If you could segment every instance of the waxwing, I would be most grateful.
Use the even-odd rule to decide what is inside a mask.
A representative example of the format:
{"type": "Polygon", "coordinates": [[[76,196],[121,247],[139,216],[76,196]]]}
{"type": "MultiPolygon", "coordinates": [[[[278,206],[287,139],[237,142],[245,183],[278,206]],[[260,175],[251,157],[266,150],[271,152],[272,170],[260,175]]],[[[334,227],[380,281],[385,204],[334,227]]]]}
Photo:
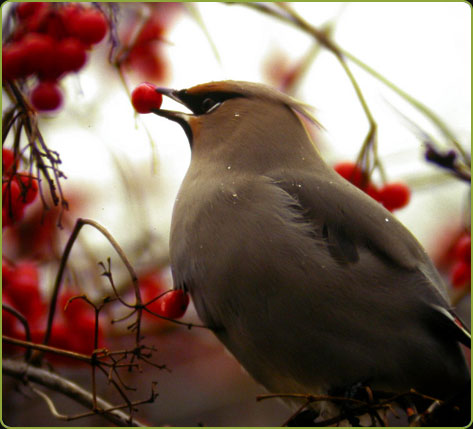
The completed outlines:
{"type": "MultiPolygon", "coordinates": [[[[175,288],[182,288],[190,293],[199,316],[256,381],[272,392],[326,394],[363,383],[378,391],[400,393],[410,389],[445,400],[469,383],[470,375],[459,343],[470,345],[470,335],[453,313],[441,278],[426,252],[413,236],[388,210],[340,176],[323,161],[301,117],[312,117],[307,106],[265,85],[234,81],[209,82],[184,90],[156,89],[161,93],[184,105],[192,114],[154,108],[154,113],[180,124],[188,137],[192,151],[191,162],[174,204],[170,240],[170,257],[175,288]]],[[[314,407],[323,414],[324,406],[317,402],[314,407]]]]}

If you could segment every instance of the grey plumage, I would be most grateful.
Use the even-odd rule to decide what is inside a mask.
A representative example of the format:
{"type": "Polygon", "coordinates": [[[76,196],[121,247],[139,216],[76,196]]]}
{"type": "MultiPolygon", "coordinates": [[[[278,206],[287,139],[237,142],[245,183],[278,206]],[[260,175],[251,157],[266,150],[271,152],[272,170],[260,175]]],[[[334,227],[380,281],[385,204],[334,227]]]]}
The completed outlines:
{"type": "Polygon", "coordinates": [[[423,248],[406,228],[387,210],[341,177],[325,164],[309,136],[298,114],[310,117],[308,107],[264,85],[227,81],[200,85],[189,90],[165,92],[192,110],[193,115],[161,110],[154,112],[182,124],[191,140],[192,161],[174,206],[170,244],[170,254],[175,287],[189,290],[200,317],[256,380],[272,392],[327,393],[330,389],[348,387],[362,380],[379,390],[398,392],[414,389],[444,399],[469,380],[469,375],[458,341],[469,344],[469,334],[456,325],[441,278],[423,248]]]}

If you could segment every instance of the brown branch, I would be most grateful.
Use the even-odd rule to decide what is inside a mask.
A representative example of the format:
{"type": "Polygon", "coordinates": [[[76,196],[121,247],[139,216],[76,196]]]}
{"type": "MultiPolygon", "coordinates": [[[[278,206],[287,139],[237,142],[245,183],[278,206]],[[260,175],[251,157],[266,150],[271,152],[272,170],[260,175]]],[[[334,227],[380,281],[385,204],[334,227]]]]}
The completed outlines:
{"type": "MultiPolygon", "coordinates": [[[[93,399],[92,394],[76,384],[58,375],[46,370],[28,365],[22,362],[16,361],[9,359],[3,359],[2,363],[3,373],[22,381],[31,382],[38,384],[63,394],[84,406],[91,409],[93,405],[93,399]]],[[[137,420],[101,398],[97,397],[96,400],[99,408],[96,412],[112,423],[118,426],[124,426],[145,427],[147,426],[137,420]]],[[[128,407],[129,403],[124,406],[128,407]]]]}
{"type": "Polygon", "coordinates": [[[18,346],[24,347],[28,349],[33,349],[39,352],[45,353],[45,352],[57,354],[74,359],[88,363],[92,363],[91,356],[67,350],[58,348],[42,344],[32,343],[34,342],[25,341],[15,338],[3,335],[2,336],[2,341],[18,346]]]}
{"type": "Polygon", "coordinates": [[[329,426],[334,425],[344,420],[366,414],[370,414],[371,418],[376,418],[381,424],[385,424],[376,410],[385,409],[392,409],[392,404],[403,398],[410,396],[416,396],[431,401],[436,404],[442,405],[443,401],[433,397],[418,392],[414,389],[410,389],[409,391],[393,395],[386,396],[388,392],[374,392],[368,388],[367,392],[370,401],[362,401],[354,398],[328,395],[317,395],[293,393],[286,393],[264,394],[256,396],[257,401],[274,398],[285,398],[306,399],[302,406],[286,420],[282,426],[285,426],[305,408],[313,402],[326,401],[347,403],[351,403],[352,407],[347,410],[341,412],[336,416],[330,418],[313,424],[313,426],[329,426]],[[375,400],[376,395],[380,395],[386,399],[375,400]]]}
{"type": "Polygon", "coordinates": [[[367,401],[363,401],[353,398],[339,396],[325,395],[313,395],[309,394],[287,393],[289,394],[281,393],[276,393],[274,394],[262,394],[257,396],[257,401],[274,398],[284,398],[305,399],[311,403],[313,402],[326,401],[331,401],[335,402],[339,401],[344,402],[350,402],[361,405],[368,405],[367,401]]]}

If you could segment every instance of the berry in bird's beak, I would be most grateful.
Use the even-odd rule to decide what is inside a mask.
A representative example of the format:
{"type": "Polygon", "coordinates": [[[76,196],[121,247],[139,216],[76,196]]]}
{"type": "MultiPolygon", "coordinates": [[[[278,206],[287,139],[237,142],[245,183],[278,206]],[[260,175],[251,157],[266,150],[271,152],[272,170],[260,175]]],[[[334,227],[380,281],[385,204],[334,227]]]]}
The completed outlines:
{"type": "Polygon", "coordinates": [[[155,109],[159,109],[162,103],[162,95],[156,89],[155,85],[148,83],[142,83],[133,90],[131,95],[131,99],[133,106],[138,113],[144,114],[151,113],[155,109]]]}
{"type": "Polygon", "coordinates": [[[165,88],[159,88],[150,83],[141,83],[132,91],[131,98],[133,106],[137,112],[141,114],[154,113],[158,115],[174,121],[180,124],[184,129],[190,141],[192,136],[191,130],[187,122],[190,115],[182,112],[160,109],[162,102],[163,94],[178,102],[185,105],[185,104],[178,95],[181,91],[165,88]]]}

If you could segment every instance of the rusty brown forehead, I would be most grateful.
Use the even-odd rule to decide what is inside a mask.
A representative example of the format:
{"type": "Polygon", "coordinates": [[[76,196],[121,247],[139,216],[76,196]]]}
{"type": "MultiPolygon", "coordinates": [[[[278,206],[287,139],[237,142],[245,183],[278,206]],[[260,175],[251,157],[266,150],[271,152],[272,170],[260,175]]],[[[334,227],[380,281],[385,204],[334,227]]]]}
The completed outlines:
{"type": "Polygon", "coordinates": [[[202,84],[197,85],[186,90],[188,94],[197,96],[205,94],[211,92],[238,92],[239,87],[229,82],[221,81],[213,82],[202,84]]]}
{"type": "Polygon", "coordinates": [[[216,81],[200,84],[185,90],[188,94],[196,96],[211,92],[218,93],[216,92],[221,92],[237,94],[245,96],[257,96],[261,98],[265,98],[276,101],[278,100],[290,105],[294,104],[295,100],[283,93],[267,85],[258,83],[232,80],[226,80],[222,81],[216,81]]]}

